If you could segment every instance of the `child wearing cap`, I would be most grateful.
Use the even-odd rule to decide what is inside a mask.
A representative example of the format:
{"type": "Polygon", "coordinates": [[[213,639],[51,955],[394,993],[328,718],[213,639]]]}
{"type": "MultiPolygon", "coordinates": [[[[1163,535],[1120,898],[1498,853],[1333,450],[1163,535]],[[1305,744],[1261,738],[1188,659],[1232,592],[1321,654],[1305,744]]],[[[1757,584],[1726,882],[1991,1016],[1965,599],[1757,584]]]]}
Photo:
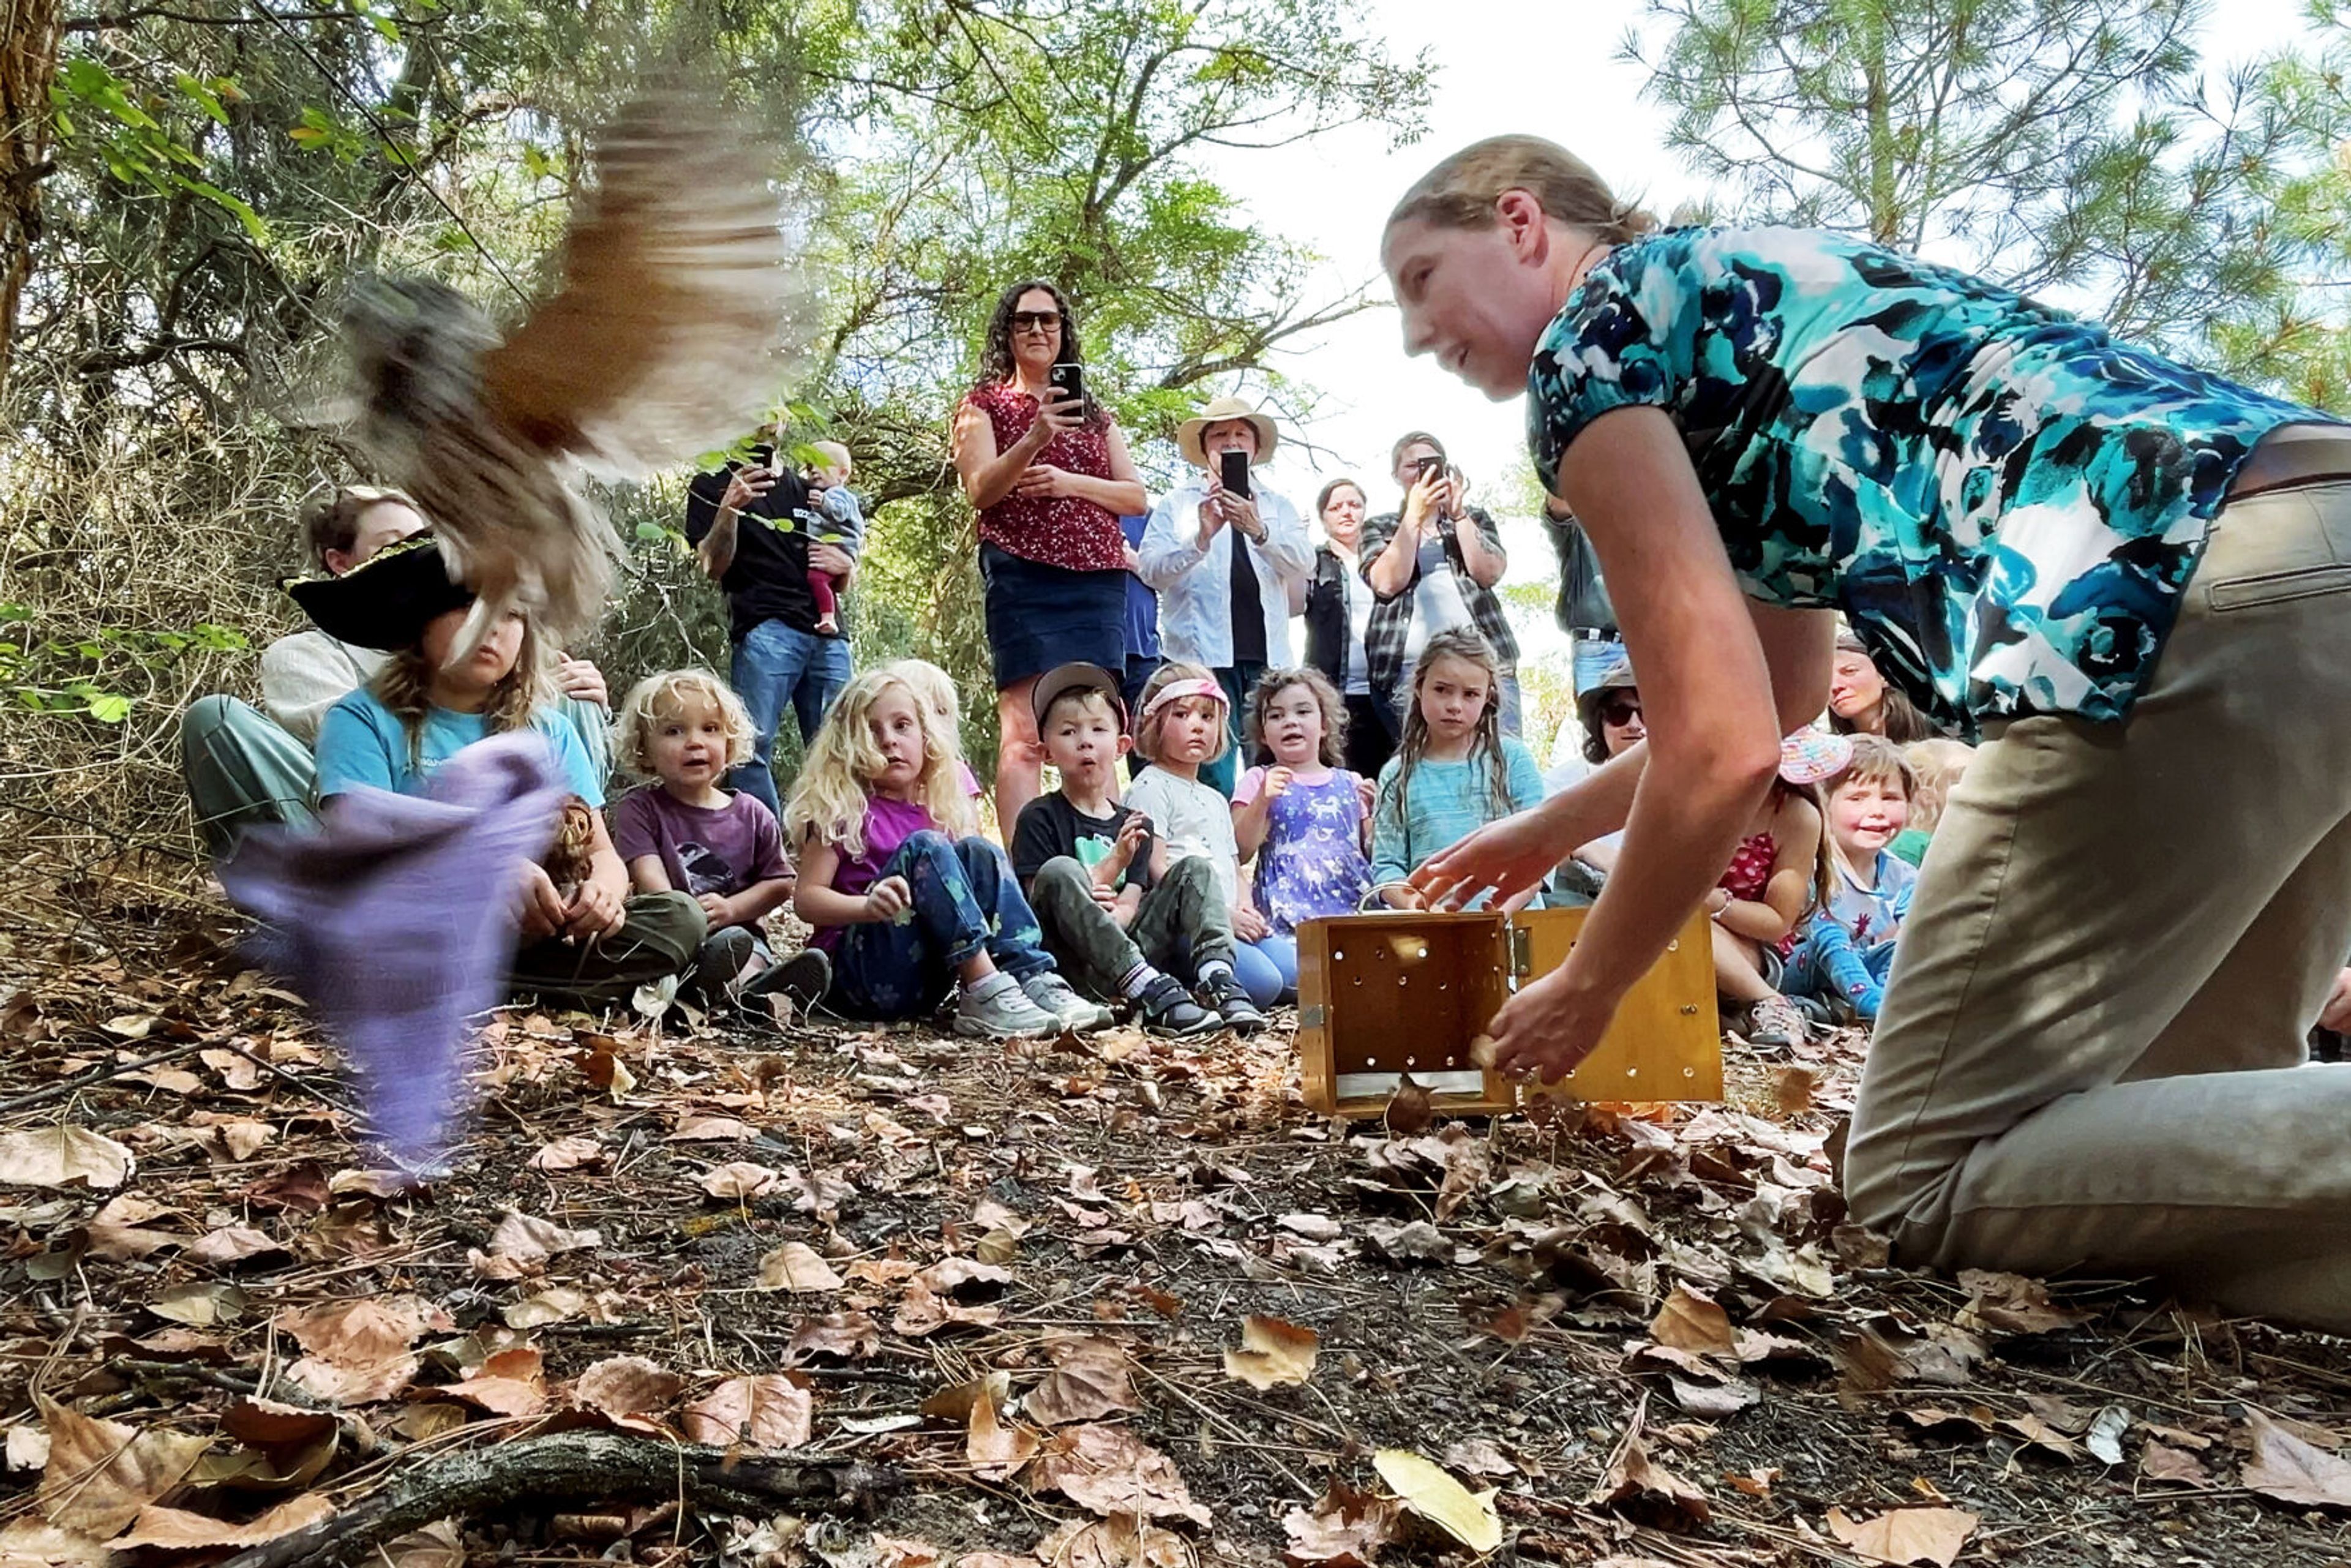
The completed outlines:
{"type": "Polygon", "coordinates": [[[1211,959],[1199,966],[1202,996],[1236,1029],[1262,1027],[1262,1009],[1280,999],[1284,989],[1277,963],[1254,945],[1270,934],[1270,926],[1240,879],[1238,852],[1230,806],[1224,795],[1201,778],[1201,768],[1231,748],[1227,695],[1219,682],[1199,664],[1172,662],[1162,667],[1144,686],[1143,707],[1134,726],[1134,748],[1153,765],[1129,786],[1124,804],[1148,816],[1173,862],[1196,857],[1208,862],[1219,897],[1230,913],[1235,952],[1229,967],[1211,959]]]}
{"type": "Polygon", "coordinates": [[[1750,1040],[1763,1044],[1801,1044],[1808,1034],[1804,1015],[1778,989],[1798,925],[1834,876],[1817,785],[1843,770],[1852,758],[1852,739],[1817,730],[1802,730],[1783,740],[1779,771],[1706,906],[1711,918],[1717,989],[1733,1007],[1743,1010],[1750,1040]]]}
{"type": "Polygon", "coordinates": [[[1044,751],[1061,776],[1059,790],[1039,796],[1021,810],[1012,838],[1011,861],[1061,971],[1089,990],[1134,1004],[1145,1029],[1179,1037],[1214,1031],[1227,1020],[1196,1003],[1170,968],[1232,967],[1233,940],[1229,916],[1209,862],[1196,857],[1174,861],[1147,818],[1114,798],[1116,762],[1128,749],[1119,682],[1105,669],[1082,663],[1061,665],[1038,680],[1031,702],[1044,751]]]}

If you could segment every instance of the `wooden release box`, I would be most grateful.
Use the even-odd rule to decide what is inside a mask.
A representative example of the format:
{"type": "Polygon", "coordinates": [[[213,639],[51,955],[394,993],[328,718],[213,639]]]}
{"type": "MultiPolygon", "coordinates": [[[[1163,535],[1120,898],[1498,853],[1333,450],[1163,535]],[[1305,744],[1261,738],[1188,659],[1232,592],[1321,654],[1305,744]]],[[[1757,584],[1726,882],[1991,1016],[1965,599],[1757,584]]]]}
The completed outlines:
{"type": "MultiPolygon", "coordinates": [[[[1300,1022],[1296,1037],[1307,1104],[1320,1113],[1350,1117],[1380,1115],[1405,1071],[1431,1092],[1436,1108],[1460,1113],[1497,1113],[1517,1108],[1520,1092],[1512,1082],[1474,1061],[1469,1048],[1516,988],[1563,964],[1589,911],[1560,908],[1518,914],[1386,912],[1317,919],[1298,927],[1300,1022]]],[[[1719,1100],[1723,1095],[1720,1039],[1708,920],[1700,911],[1626,997],[1598,1049],[1552,1091],[1588,1101],[1719,1100]]]]}

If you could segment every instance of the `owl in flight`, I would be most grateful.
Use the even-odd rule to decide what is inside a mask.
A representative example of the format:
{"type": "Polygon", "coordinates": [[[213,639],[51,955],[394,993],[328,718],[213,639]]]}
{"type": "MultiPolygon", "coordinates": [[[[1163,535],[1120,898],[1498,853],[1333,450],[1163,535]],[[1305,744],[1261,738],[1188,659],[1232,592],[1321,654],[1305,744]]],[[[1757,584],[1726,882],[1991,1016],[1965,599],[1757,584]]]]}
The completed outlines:
{"type": "Polygon", "coordinates": [[[578,486],[581,476],[629,479],[727,444],[771,409],[780,393],[781,344],[794,294],[779,204],[758,144],[704,95],[682,89],[633,101],[595,141],[596,185],[574,212],[559,254],[557,286],[506,333],[464,295],[436,281],[375,279],[359,290],[346,324],[360,383],[360,440],[432,522],[457,575],[477,596],[452,659],[463,660],[507,611],[521,610],[559,644],[591,632],[601,613],[621,550],[611,524],[578,486]]]}

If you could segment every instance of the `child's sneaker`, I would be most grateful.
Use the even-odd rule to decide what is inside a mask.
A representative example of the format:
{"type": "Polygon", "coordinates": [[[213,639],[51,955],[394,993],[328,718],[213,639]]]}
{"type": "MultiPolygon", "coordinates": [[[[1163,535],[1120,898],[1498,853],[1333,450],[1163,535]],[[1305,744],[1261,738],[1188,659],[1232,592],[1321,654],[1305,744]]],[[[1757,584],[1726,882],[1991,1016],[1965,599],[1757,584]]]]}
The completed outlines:
{"type": "Polygon", "coordinates": [[[1241,1033],[1252,1033],[1265,1027],[1269,1020],[1251,1000],[1236,976],[1228,970],[1219,969],[1202,981],[1199,988],[1200,1000],[1218,1014],[1222,1025],[1241,1033]]]}
{"type": "Polygon", "coordinates": [[[791,1001],[796,1016],[804,1014],[823,998],[829,988],[831,976],[831,960],[823,949],[810,947],[764,969],[744,987],[740,998],[750,1011],[772,1018],[764,998],[781,995],[791,1001]]]}
{"type": "Polygon", "coordinates": [[[713,934],[704,944],[685,989],[714,1001],[731,995],[734,982],[757,952],[757,940],[754,932],[743,926],[732,926],[713,934]]]}
{"type": "Polygon", "coordinates": [[[1212,1032],[1223,1027],[1218,1016],[1196,1003],[1176,977],[1164,974],[1154,979],[1138,998],[1141,1019],[1147,1031],[1163,1036],[1185,1037],[1212,1032]]]}
{"type": "Polygon", "coordinates": [[[958,1035],[994,1039],[1057,1034],[1061,1027],[1056,1018],[1038,1008],[1009,976],[1000,972],[977,985],[962,989],[956,1007],[954,1029],[958,1035]]]}
{"type": "Polygon", "coordinates": [[[1022,991],[1040,1009],[1053,1017],[1063,1030],[1086,1033],[1110,1027],[1116,1020],[1110,1010],[1080,996],[1057,971],[1044,970],[1022,981],[1022,991]]]}
{"type": "Polygon", "coordinates": [[[1792,1047],[1806,1043],[1811,1035],[1804,1015],[1787,997],[1776,993],[1752,1004],[1750,1013],[1749,1041],[1754,1045],[1792,1047]]]}

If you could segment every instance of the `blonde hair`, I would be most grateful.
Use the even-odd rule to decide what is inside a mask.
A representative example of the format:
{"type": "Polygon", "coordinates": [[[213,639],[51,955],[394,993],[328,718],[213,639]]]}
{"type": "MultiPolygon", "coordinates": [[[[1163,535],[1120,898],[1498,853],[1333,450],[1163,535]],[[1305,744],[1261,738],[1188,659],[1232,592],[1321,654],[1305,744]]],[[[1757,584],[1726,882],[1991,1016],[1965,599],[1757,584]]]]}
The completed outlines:
{"type": "Polygon", "coordinates": [[[1909,827],[1932,831],[1948,804],[1949,793],[1974,758],[1974,748],[1955,738],[1935,737],[1915,742],[1903,750],[1917,780],[1909,827]]]}
{"type": "Polygon", "coordinates": [[[1318,757],[1325,768],[1339,768],[1343,760],[1345,737],[1349,717],[1343,700],[1335,685],[1319,670],[1310,667],[1267,670],[1260,677],[1248,699],[1246,734],[1253,751],[1265,746],[1262,719],[1266,709],[1285,689],[1303,685],[1314,698],[1320,711],[1322,727],[1318,757]]]}
{"type": "Polygon", "coordinates": [[[808,444],[810,450],[829,460],[826,465],[838,466],[846,473],[854,473],[852,454],[845,444],[831,440],[820,440],[808,444]]]}
{"type": "Polygon", "coordinates": [[[654,776],[651,747],[655,726],[682,714],[688,700],[705,702],[718,710],[726,734],[726,767],[734,768],[747,762],[755,753],[756,729],[740,697],[711,672],[698,668],[684,668],[651,675],[640,680],[629,692],[612,725],[613,754],[622,766],[643,776],[654,776]]]}
{"type": "Polygon", "coordinates": [[[957,765],[962,759],[955,731],[894,665],[860,674],[844,688],[810,747],[782,817],[788,842],[815,841],[833,846],[849,860],[866,853],[863,826],[870,796],[867,781],[882,773],[886,763],[872,737],[869,720],[873,708],[892,690],[905,693],[924,735],[925,760],[913,796],[942,831],[959,838],[977,831],[977,819],[958,778],[957,765]]]}
{"type": "Polygon", "coordinates": [[[1498,200],[1510,190],[1524,190],[1534,196],[1547,218],[1587,231],[1610,245],[1625,243],[1657,228],[1656,218],[1635,204],[1619,199],[1588,164],[1558,144],[1539,137],[1514,133],[1478,141],[1441,161],[1406,191],[1387,220],[1389,228],[1413,219],[1443,228],[1484,229],[1496,225],[1498,200]]]}
{"type": "MultiPolygon", "coordinates": [[[[554,699],[553,658],[528,618],[523,618],[523,634],[513,666],[490,689],[483,709],[486,732],[493,735],[528,728],[540,707],[554,699]]],[[[371,682],[369,690],[400,720],[408,739],[411,768],[422,767],[423,726],[432,705],[431,691],[437,666],[423,652],[421,632],[418,641],[396,652],[371,682]]]]}
{"type": "MultiPolygon", "coordinates": [[[[1147,709],[1153,698],[1166,686],[1184,680],[1205,680],[1217,685],[1215,674],[1201,665],[1172,661],[1162,665],[1146,683],[1138,699],[1138,713],[1147,709]]],[[[1172,704],[1146,718],[1136,719],[1134,738],[1135,754],[1149,761],[1156,761],[1157,739],[1173,707],[1172,704]]],[[[1231,739],[1228,723],[1218,727],[1213,747],[1202,762],[1210,764],[1222,758],[1230,748],[1231,739]]]]}
{"type": "Polygon", "coordinates": [[[950,674],[935,664],[917,658],[906,658],[883,667],[913,688],[917,700],[927,706],[933,713],[944,719],[951,731],[958,734],[962,715],[959,693],[950,674]]]}

